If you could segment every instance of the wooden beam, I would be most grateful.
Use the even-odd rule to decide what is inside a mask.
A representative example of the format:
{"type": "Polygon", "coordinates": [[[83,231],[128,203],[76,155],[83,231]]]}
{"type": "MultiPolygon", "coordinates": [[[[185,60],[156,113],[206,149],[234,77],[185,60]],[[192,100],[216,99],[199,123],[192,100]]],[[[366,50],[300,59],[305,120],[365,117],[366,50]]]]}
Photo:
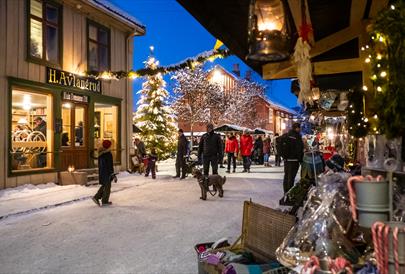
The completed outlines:
{"type": "MultiPolygon", "coordinates": [[[[351,72],[362,71],[363,67],[363,63],[362,59],[358,58],[353,58],[349,59],[345,59],[329,61],[317,62],[313,62],[313,75],[322,75],[351,72]]],[[[291,66],[272,74],[266,74],[266,78],[265,76],[264,79],[269,80],[291,78],[297,77],[296,70],[295,66],[291,66]]]]}
{"type": "MultiPolygon", "coordinates": [[[[312,26],[307,0],[288,0],[288,4],[290,8],[292,16],[293,16],[294,22],[297,32],[299,32],[302,21],[301,8],[301,1],[305,1],[305,5],[306,9],[305,13],[306,15],[306,22],[312,26]]],[[[313,32],[311,32],[309,36],[309,40],[311,44],[314,44],[314,39],[313,32]]]]}
{"type": "Polygon", "coordinates": [[[350,25],[353,25],[357,23],[358,21],[362,21],[363,17],[367,2],[367,0],[352,0],[351,7],[350,21],[350,25]]]}
{"type": "Polygon", "coordinates": [[[270,63],[263,65],[262,69],[263,73],[263,79],[269,79],[274,75],[286,69],[288,69],[293,66],[293,65],[290,59],[286,61],[274,63],[270,63]]]}
{"type": "Polygon", "coordinates": [[[385,8],[388,4],[389,1],[387,0],[372,0],[371,8],[370,9],[369,16],[367,16],[371,19],[375,18],[377,16],[378,12],[385,8]]]}
{"type": "Polygon", "coordinates": [[[347,59],[328,61],[320,62],[316,62],[312,65],[314,65],[314,75],[324,75],[329,74],[344,73],[351,72],[362,71],[362,60],[359,58],[353,58],[351,59],[347,59]]]}

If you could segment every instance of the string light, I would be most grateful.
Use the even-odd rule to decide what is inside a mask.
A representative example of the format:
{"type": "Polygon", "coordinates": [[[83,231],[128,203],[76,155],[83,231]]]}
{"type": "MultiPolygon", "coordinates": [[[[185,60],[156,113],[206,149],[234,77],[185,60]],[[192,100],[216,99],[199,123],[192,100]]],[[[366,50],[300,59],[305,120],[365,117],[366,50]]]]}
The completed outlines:
{"type": "Polygon", "coordinates": [[[369,45],[366,45],[367,50],[369,47],[369,45]]]}
{"type": "Polygon", "coordinates": [[[393,5],[392,5],[389,7],[393,10],[395,10],[395,6],[393,5]]]}
{"type": "Polygon", "coordinates": [[[374,74],[371,78],[373,80],[377,80],[377,75],[374,74]]]}
{"type": "Polygon", "coordinates": [[[377,64],[377,67],[380,68],[381,66],[381,64],[377,64]]]}
{"type": "Polygon", "coordinates": [[[371,59],[370,61],[370,58],[366,58],[365,61],[365,63],[370,63],[371,59]]]}
{"type": "Polygon", "coordinates": [[[379,40],[380,42],[384,42],[384,38],[381,36],[380,35],[379,40]]]}
{"type": "Polygon", "coordinates": [[[382,90],[382,89],[379,85],[377,88],[378,93],[379,92],[383,91],[382,90]]]}
{"type": "Polygon", "coordinates": [[[387,75],[386,71],[382,71],[380,74],[381,77],[386,77],[387,75]]]}
{"type": "Polygon", "coordinates": [[[365,47],[361,47],[361,50],[364,51],[365,49],[365,47]]]}
{"type": "Polygon", "coordinates": [[[380,60],[382,59],[382,55],[381,54],[377,54],[377,59],[380,60]]]}
{"type": "Polygon", "coordinates": [[[378,115],[376,113],[373,117],[374,119],[378,119],[378,115]]]}
{"type": "Polygon", "coordinates": [[[369,90],[367,89],[369,88],[365,85],[363,85],[362,89],[365,91],[369,90]]]}

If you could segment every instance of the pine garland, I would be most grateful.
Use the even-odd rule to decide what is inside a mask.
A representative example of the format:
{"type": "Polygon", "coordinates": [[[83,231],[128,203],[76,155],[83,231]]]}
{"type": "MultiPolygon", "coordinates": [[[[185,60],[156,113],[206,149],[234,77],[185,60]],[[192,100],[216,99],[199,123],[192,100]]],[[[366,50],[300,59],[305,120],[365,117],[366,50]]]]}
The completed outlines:
{"type": "Polygon", "coordinates": [[[388,138],[393,138],[401,136],[405,134],[405,121],[404,117],[405,109],[405,79],[404,75],[405,69],[405,5],[405,1],[399,1],[391,5],[384,11],[379,14],[375,22],[372,26],[372,30],[370,34],[372,51],[367,62],[371,62],[373,74],[371,78],[373,81],[375,93],[374,105],[378,119],[380,131],[385,134],[388,138]]]}

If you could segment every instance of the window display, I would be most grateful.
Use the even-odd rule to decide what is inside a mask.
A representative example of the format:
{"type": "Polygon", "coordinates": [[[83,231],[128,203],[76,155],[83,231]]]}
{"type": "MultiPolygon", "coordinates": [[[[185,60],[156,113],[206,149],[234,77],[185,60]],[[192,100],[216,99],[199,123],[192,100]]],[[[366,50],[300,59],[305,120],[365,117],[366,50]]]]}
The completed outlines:
{"type": "Polygon", "coordinates": [[[44,168],[53,168],[53,155],[52,151],[53,133],[52,122],[47,121],[53,121],[52,112],[52,96],[50,95],[21,90],[14,88],[12,92],[11,123],[12,132],[11,133],[11,147],[10,151],[12,161],[11,166],[13,172],[24,170],[44,168]]]}
{"type": "Polygon", "coordinates": [[[118,107],[113,105],[107,104],[95,103],[95,118],[94,125],[95,129],[94,136],[95,140],[94,144],[96,149],[103,140],[107,139],[111,141],[112,143],[111,149],[112,151],[114,161],[120,161],[120,156],[118,146],[118,107]]]}

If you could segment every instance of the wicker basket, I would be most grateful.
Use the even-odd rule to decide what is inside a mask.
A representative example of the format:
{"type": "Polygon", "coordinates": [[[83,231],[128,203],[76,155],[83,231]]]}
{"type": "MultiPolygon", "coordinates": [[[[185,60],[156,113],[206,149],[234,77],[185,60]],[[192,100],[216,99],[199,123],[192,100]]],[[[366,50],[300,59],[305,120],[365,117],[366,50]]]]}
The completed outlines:
{"type": "MultiPolygon", "coordinates": [[[[242,228],[242,233],[238,240],[230,247],[228,249],[232,251],[237,250],[245,250],[251,252],[254,256],[256,260],[266,262],[276,259],[275,251],[279,247],[286,236],[295,223],[295,216],[289,215],[250,201],[245,201],[244,204],[242,228]]],[[[214,266],[203,262],[203,266],[206,273],[213,274],[221,273],[221,272],[224,267],[223,265],[214,266]]],[[[265,272],[271,274],[281,274],[288,273],[287,268],[277,268],[277,269],[270,270],[274,272],[265,272]]],[[[217,251],[224,250],[225,249],[221,249],[217,251]]]]}

